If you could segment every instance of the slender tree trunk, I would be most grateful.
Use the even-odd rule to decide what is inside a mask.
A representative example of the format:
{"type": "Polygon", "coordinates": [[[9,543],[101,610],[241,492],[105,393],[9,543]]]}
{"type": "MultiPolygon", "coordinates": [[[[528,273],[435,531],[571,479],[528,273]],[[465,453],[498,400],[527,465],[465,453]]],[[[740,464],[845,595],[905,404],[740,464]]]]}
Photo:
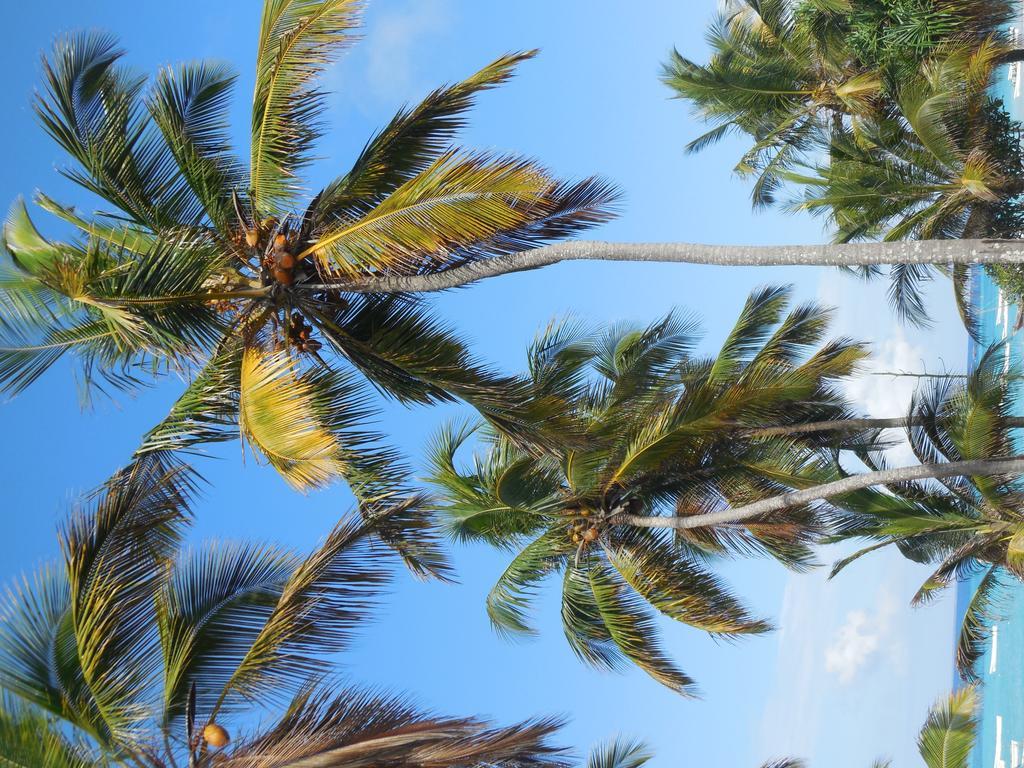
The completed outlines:
{"type": "Polygon", "coordinates": [[[927,479],[937,479],[959,476],[983,476],[1024,473],[1024,455],[1010,458],[976,460],[935,464],[928,464],[863,473],[813,487],[762,500],[748,505],[718,512],[692,516],[676,517],[617,515],[611,518],[612,524],[626,524],[639,527],[689,529],[732,523],[754,522],[760,516],[792,507],[828,499],[872,486],[927,479]]]}
{"type": "Polygon", "coordinates": [[[443,290],[467,285],[486,278],[534,269],[564,261],[581,260],[680,263],[726,266],[842,266],[904,264],[941,264],[1024,263],[1024,240],[924,240],[895,242],[776,246],[740,246],[679,243],[613,243],[594,241],[570,241],[480,261],[430,274],[373,278],[330,286],[336,290],[372,293],[416,293],[443,290]]]}
{"type": "MultiPolygon", "coordinates": [[[[862,418],[802,423],[793,425],[758,428],[747,428],[748,433],[753,436],[766,437],[805,434],[830,431],[845,432],[878,429],[894,429],[918,426],[924,423],[922,419],[907,417],[896,417],[892,418],[862,418]]],[[[1007,428],[1024,428],[1024,417],[1006,417],[1001,421],[1007,428]]]]}

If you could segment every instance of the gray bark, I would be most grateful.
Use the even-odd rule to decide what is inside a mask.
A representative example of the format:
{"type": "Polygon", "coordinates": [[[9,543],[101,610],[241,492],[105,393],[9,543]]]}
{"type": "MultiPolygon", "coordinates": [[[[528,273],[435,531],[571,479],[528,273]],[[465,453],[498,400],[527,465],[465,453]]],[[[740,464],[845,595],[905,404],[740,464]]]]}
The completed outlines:
{"type": "Polygon", "coordinates": [[[1024,473],[1024,456],[1007,458],[976,460],[935,464],[928,464],[863,473],[810,488],[792,492],[737,508],[695,516],[675,517],[616,515],[610,522],[650,528],[691,529],[733,523],[751,522],[764,515],[792,507],[824,500],[872,486],[926,479],[937,479],[959,476],[982,476],[1024,473]]]}
{"type": "Polygon", "coordinates": [[[1024,263],[1024,240],[925,240],[895,242],[776,246],[714,245],[679,243],[612,243],[596,241],[570,241],[489,259],[431,274],[387,277],[333,285],[336,290],[372,293],[414,293],[444,290],[467,285],[486,278],[534,269],[564,261],[581,260],[680,263],[727,266],[846,266],[900,264],[944,264],[1024,263]]]}
{"type": "MultiPolygon", "coordinates": [[[[843,432],[878,429],[898,429],[921,425],[923,420],[907,417],[893,417],[891,418],[864,418],[802,423],[794,425],[760,428],[751,428],[747,430],[753,436],[766,437],[805,434],[828,431],[843,432]]],[[[1003,425],[1010,428],[1024,428],[1024,417],[1007,417],[1002,420],[1003,425]]]]}

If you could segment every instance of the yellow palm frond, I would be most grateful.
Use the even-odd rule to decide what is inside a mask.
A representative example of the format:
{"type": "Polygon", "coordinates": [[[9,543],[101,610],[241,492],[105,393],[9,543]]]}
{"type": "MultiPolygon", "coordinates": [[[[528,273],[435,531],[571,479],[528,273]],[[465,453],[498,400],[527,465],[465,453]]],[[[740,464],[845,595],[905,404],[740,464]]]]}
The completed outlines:
{"type": "Polygon", "coordinates": [[[258,348],[250,348],[244,353],[242,362],[239,424],[241,432],[247,442],[260,452],[291,486],[303,491],[326,486],[344,472],[338,440],[318,416],[312,405],[315,399],[311,384],[299,374],[296,363],[286,352],[267,352],[258,348]]]}
{"type": "Polygon", "coordinates": [[[834,89],[835,94],[853,114],[864,115],[871,115],[874,110],[874,101],[883,94],[883,82],[877,74],[869,72],[859,74],[848,79],[834,89]]]}
{"type": "Polygon", "coordinates": [[[434,256],[471,247],[528,222],[534,205],[543,201],[554,183],[550,176],[533,162],[519,158],[449,152],[400,187],[365,215],[327,232],[300,257],[315,255],[326,268],[351,276],[367,270],[386,270],[406,273],[417,271],[434,256]]]}

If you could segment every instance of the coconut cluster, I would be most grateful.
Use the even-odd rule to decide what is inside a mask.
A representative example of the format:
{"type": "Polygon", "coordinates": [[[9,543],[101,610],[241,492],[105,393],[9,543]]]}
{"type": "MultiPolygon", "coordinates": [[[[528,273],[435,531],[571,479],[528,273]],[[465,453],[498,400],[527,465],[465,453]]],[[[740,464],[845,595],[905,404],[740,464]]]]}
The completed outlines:
{"type": "Polygon", "coordinates": [[[577,516],[568,529],[571,541],[575,544],[584,546],[594,542],[599,538],[600,532],[597,523],[591,519],[591,510],[581,509],[576,512],[577,516]]]}
{"type": "Polygon", "coordinates": [[[304,318],[299,312],[295,312],[291,316],[287,331],[288,338],[289,342],[303,352],[314,353],[318,352],[322,347],[322,343],[310,337],[314,328],[305,322],[304,318]]]}
{"type": "Polygon", "coordinates": [[[243,239],[247,247],[257,252],[262,270],[261,276],[264,283],[268,285],[274,282],[283,285],[291,285],[295,280],[299,261],[294,253],[295,244],[286,223],[282,226],[275,218],[267,218],[244,230],[244,236],[235,238],[238,245],[243,239]]]}

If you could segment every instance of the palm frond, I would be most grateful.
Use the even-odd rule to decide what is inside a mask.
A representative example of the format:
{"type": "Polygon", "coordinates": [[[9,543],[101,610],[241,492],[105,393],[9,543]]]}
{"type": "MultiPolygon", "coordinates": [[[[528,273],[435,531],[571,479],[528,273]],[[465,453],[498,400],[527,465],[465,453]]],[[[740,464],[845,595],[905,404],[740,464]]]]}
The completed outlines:
{"type": "Polygon", "coordinates": [[[232,156],[228,134],[228,101],[236,76],[226,65],[201,62],[162,70],[156,80],[147,105],[155,123],[161,130],[183,176],[202,205],[210,222],[226,237],[232,231],[235,218],[230,191],[241,186],[243,175],[240,162],[232,156]]]}
{"type": "Polygon", "coordinates": [[[317,241],[303,252],[300,257],[313,256],[326,268],[344,277],[355,278],[362,272],[383,270],[400,274],[413,274],[431,267],[432,263],[459,249],[472,247],[530,222],[532,205],[543,200],[553,183],[546,171],[530,161],[518,158],[450,152],[441,156],[422,171],[397,188],[376,206],[354,220],[344,221],[322,233],[317,241]]]}
{"type": "Polygon", "coordinates": [[[30,577],[24,577],[5,590],[0,623],[0,687],[26,701],[51,713],[82,725],[89,730],[94,730],[93,723],[85,718],[75,718],[68,694],[80,688],[75,684],[73,671],[61,663],[63,656],[60,652],[66,644],[58,641],[66,633],[71,599],[66,576],[62,568],[50,565],[39,569],[30,577]]]}
{"type": "Polygon", "coordinates": [[[538,582],[565,565],[569,544],[563,531],[552,530],[545,533],[525,546],[505,569],[498,581],[488,594],[486,602],[488,615],[493,628],[505,635],[532,634],[533,630],[528,622],[528,611],[536,592],[538,582]]]}
{"type": "Polygon", "coordinates": [[[591,752],[587,761],[587,768],[640,768],[648,762],[654,755],[644,743],[638,740],[617,738],[595,748],[591,752]]]}
{"type": "Polygon", "coordinates": [[[141,103],[140,96],[145,80],[132,75],[118,65],[122,54],[111,36],[85,32],[66,36],[58,41],[50,58],[42,61],[46,88],[35,104],[36,112],[46,131],[82,168],[63,171],[68,177],[114,205],[135,222],[150,227],[169,227],[197,222],[201,205],[178,170],[172,154],[159,131],[152,124],[141,103]]]}
{"type": "Polygon", "coordinates": [[[241,363],[244,345],[238,338],[230,338],[222,345],[198,373],[172,407],[167,416],[144,436],[135,454],[140,455],[155,451],[192,450],[199,445],[231,439],[237,436],[239,413],[238,400],[241,384],[241,363]]]}
{"type": "Polygon", "coordinates": [[[965,687],[945,700],[938,703],[931,710],[918,738],[919,751],[928,768],[966,768],[977,734],[977,720],[978,694],[974,687],[965,687]]]}
{"type": "Polygon", "coordinates": [[[30,217],[23,199],[19,198],[12,206],[3,225],[3,247],[10,255],[18,267],[35,275],[42,269],[50,265],[61,256],[59,245],[46,239],[35,226],[30,217]]]}
{"type": "Polygon", "coordinates": [[[611,639],[622,654],[660,683],[682,695],[691,696],[696,694],[694,681],[679,669],[663,652],[653,619],[644,602],[613,570],[600,563],[592,562],[586,567],[594,602],[611,639]]]}
{"type": "Polygon", "coordinates": [[[235,696],[248,701],[276,700],[302,687],[321,672],[324,658],[347,647],[355,630],[366,621],[369,609],[375,604],[390,575],[380,556],[380,552],[365,524],[357,519],[349,518],[341,521],[318,549],[296,566],[281,589],[279,597],[255,638],[249,643],[244,656],[232,670],[209,716],[213,719],[219,710],[235,696]]]}
{"type": "Polygon", "coordinates": [[[609,562],[629,585],[657,610],[669,617],[715,635],[728,636],[763,633],[772,629],[768,623],[751,617],[748,612],[716,577],[689,560],[666,539],[655,535],[630,532],[603,547],[609,562]]]}
{"type": "Polygon", "coordinates": [[[163,660],[162,716],[165,728],[184,715],[191,687],[195,686],[197,712],[210,712],[229,679],[263,629],[300,561],[292,554],[261,546],[215,542],[196,550],[180,553],[156,596],[155,617],[163,660]]]}
{"type": "Polygon", "coordinates": [[[996,607],[996,592],[1004,586],[1001,580],[998,566],[991,566],[979,582],[965,609],[958,634],[956,650],[956,666],[961,678],[967,681],[976,682],[978,677],[974,670],[975,665],[985,652],[990,631],[994,617],[993,612],[996,607]]]}
{"type": "Polygon", "coordinates": [[[65,735],[57,724],[33,709],[5,699],[0,705],[0,761],[11,768],[38,766],[49,768],[105,768],[109,763],[103,757],[92,752],[81,739],[75,740],[65,735]]]}
{"type": "Polygon", "coordinates": [[[362,6],[361,0],[268,0],[264,5],[260,28],[256,65],[256,84],[253,102],[250,171],[250,194],[253,208],[261,215],[285,213],[300,191],[296,173],[311,161],[310,151],[320,132],[318,121],[324,105],[324,96],[315,81],[352,39],[350,32],[358,24],[362,6]]]}
{"type": "Polygon", "coordinates": [[[301,375],[294,360],[285,352],[270,352],[248,347],[242,355],[240,375],[239,428],[248,443],[258,450],[292,487],[302,491],[322,487],[345,474],[339,442],[311,405],[315,392],[308,379],[301,375]]]}
{"type": "Polygon", "coordinates": [[[533,720],[506,728],[496,728],[478,720],[447,718],[420,711],[401,699],[372,692],[349,689],[334,693],[321,689],[307,689],[298,695],[278,725],[233,752],[232,761],[244,765],[274,765],[283,768],[322,768],[339,765],[367,768],[374,765],[398,763],[413,768],[429,768],[440,765],[488,765],[497,768],[566,768],[563,751],[548,741],[560,724],[555,720],[533,720]]]}
{"type": "Polygon", "coordinates": [[[152,629],[153,603],[163,563],[179,544],[196,484],[189,469],[157,454],[139,459],[115,475],[103,488],[91,510],[79,510],[70,517],[59,535],[70,596],[68,616],[74,640],[75,658],[88,691],[90,707],[95,708],[106,734],[116,743],[131,745],[141,736],[139,727],[149,714],[143,698],[160,666],[152,629]]]}
{"type": "Polygon", "coordinates": [[[347,216],[351,210],[390,193],[427,168],[449,149],[455,136],[465,125],[464,115],[473,105],[478,94],[507,82],[518,65],[534,56],[536,50],[503,56],[460,83],[435,90],[414,108],[399,112],[384,129],[370,140],[348,173],[327,185],[318,196],[313,214],[318,225],[327,225],[334,216],[347,216]]]}

